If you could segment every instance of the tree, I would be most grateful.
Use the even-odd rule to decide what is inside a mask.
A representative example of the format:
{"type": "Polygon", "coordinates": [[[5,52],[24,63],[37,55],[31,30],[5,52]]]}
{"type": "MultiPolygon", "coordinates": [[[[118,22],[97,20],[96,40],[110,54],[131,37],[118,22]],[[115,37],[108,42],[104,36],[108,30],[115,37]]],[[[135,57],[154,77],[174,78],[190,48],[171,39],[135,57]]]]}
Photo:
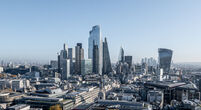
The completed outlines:
{"type": "Polygon", "coordinates": [[[62,110],[62,109],[59,104],[55,104],[57,105],[51,106],[49,110],[62,110]]]}

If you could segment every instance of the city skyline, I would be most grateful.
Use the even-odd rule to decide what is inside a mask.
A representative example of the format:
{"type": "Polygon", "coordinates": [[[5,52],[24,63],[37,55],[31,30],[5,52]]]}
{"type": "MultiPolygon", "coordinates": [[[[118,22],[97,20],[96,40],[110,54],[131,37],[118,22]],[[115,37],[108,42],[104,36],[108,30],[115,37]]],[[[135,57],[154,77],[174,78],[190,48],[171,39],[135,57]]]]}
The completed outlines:
{"type": "Polygon", "coordinates": [[[111,7],[113,1],[94,2],[90,1],[86,1],[81,5],[74,2],[62,2],[62,3],[51,1],[50,2],[42,1],[39,3],[35,3],[32,1],[25,1],[27,2],[21,1],[10,3],[3,1],[0,4],[0,8],[2,15],[0,19],[1,24],[0,28],[1,44],[0,42],[1,59],[11,59],[40,60],[48,61],[52,59],[57,59],[56,53],[62,49],[62,44],[65,43],[70,47],[75,47],[77,43],[82,43],[85,52],[85,56],[87,59],[88,42],[89,32],[94,25],[100,25],[101,27],[102,38],[107,37],[111,60],[113,63],[118,60],[119,50],[121,46],[124,48],[125,54],[133,56],[133,62],[140,62],[141,58],[148,57],[153,57],[158,60],[158,48],[167,48],[174,51],[173,60],[175,62],[201,62],[201,52],[196,48],[201,46],[200,42],[201,31],[200,33],[201,25],[201,20],[200,22],[201,14],[199,13],[200,7],[200,1],[164,1],[150,2],[130,1],[124,2],[118,1],[111,7]],[[71,4],[75,4],[72,7],[71,4]],[[78,9],[75,7],[81,7],[78,9]],[[96,7],[100,7],[97,10],[96,7]]]}
{"type": "Polygon", "coordinates": [[[199,0],[130,0],[31,0],[0,0],[0,103],[0,110],[201,110],[201,52],[198,48],[201,47],[201,1],[199,0]]]}

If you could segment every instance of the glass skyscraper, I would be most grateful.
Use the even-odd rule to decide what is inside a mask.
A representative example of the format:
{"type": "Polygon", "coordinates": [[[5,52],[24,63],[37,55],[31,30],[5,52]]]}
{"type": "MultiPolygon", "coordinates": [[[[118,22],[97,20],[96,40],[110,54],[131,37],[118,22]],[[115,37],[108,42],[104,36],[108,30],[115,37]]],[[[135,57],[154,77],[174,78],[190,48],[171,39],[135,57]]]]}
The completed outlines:
{"type": "Polygon", "coordinates": [[[70,59],[68,59],[68,48],[66,44],[64,44],[63,48],[64,46],[63,51],[62,49],[59,56],[58,54],[58,72],[62,73],[61,74],[61,79],[63,80],[67,80],[70,76],[70,59]]]}
{"type": "Polygon", "coordinates": [[[124,50],[121,46],[120,50],[119,57],[118,61],[120,62],[124,62],[124,50]]]}
{"type": "Polygon", "coordinates": [[[100,48],[102,41],[100,29],[100,26],[98,25],[94,26],[93,26],[91,31],[89,33],[90,35],[88,41],[88,58],[91,59],[93,58],[93,45],[98,45],[99,49],[100,48]]]}
{"type": "Polygon", "coordinates": [[[129,70],[131,68],[132,64],[132,56],[125,56],[125,61],[129,66],[129,70]]]}
{"type": "Polygon", "coordinates": [[[75,73],[77,74],[81,74],[81,61],[84,60],[84,49],[82,47],[82,43],[77,43],[77,46],[75,48],[75,58],[76,56],[75,60],[76,58],[75,65],[75,73]]]}
{"type": "Polygon", "coordinates": [[[107,40],[105,37],[105,41],[103,43],[103,74],[107,74],[111,72],[112,72],[111,62],[110,57],[109,50],[107,42],[107,40]]]}
{"type": "Polygon", "coordinates": [[[159,68],[162,69],[163,69],[164,73],[164,74],[168,74],[169,73],[171,64],[173,51],[169,49],[161,48],[158,49],[159,55],[159,68]]]}
{"type": "MultiPolygon", "coordinates": [[[[93,59],[93,46],[96,45],[98,46],[99,52],[99,58],[97,59],[99,59],[98,63],[99,62],[98,68],[99,70],[99,74],[102,74],[102,61],[103,57],[102,52],[103,52],[102,45],[102,40],[100,26],[98,25],[94,26],[93,25],[92,30],[89,32],[90,36],[89,34],[88,45],[88,57],[89,59],[93,59]]],[[[95,65],[94,65],[92,66],[97,66],[95,65]]]]}
{"type": "Polygon", "coordinates": [[[68,48],[68,59],[70,59],[70,66],[71,70],[70,68],[70,74],[73,74],[74,69],[73,68],[73,62],[75,62],[75,49],[73,48],[68,48]]]}
{"type": "Polygon", "coordinates": [[[94,45],[93,48],[93,60],[92,58],[93,64],[92,62],[93,66],[93,73],[98,74],[99,72],[99,50],[98,45],[94,45]]]}
{"type": "Polygon", "coordinates": [[[60,62],[62,62],[62,75],[61,73],[62,77],[62,80],[67,80],[70,76],[70,59],[64,59],[60,62]]]}

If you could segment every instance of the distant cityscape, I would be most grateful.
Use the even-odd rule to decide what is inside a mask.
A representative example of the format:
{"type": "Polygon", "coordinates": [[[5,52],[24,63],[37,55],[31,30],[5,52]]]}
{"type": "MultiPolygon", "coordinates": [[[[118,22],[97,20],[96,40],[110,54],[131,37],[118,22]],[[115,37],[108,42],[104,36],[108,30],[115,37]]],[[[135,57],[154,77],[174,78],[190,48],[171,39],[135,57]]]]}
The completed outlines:
{"type": "Polygon", "coordinates": [[[171,49],[163,48],[158,48],[158,59],[153,58],[151,55],[146,58],[142,58],[140,63],[135,63],[132,55],[127,55],[123,47],[119,47],[119,56],[116,62],[111,62],[110,49],[108,39],[102,37],[101,27],[95,24],[89,32],[88,45],[88,50],[83,48],[83,44],[79,42],[73,47],[68,47],[68,43],[61,44],[61,50],[58,50],[57,57],[56,55],[57,60],[50,60],[49,64],[33,63],[21,61],[16,62],[1,60],[0,67],[0,110],[81,110],[201,110],[200,94],[201,90],[201,68],[200,64],[190,64],[184,63],[178,64],[174,64],[172,58],[175,52],[171,49]],[[85,56],[86,51],[88,56],[86,58],[85,56]]]}

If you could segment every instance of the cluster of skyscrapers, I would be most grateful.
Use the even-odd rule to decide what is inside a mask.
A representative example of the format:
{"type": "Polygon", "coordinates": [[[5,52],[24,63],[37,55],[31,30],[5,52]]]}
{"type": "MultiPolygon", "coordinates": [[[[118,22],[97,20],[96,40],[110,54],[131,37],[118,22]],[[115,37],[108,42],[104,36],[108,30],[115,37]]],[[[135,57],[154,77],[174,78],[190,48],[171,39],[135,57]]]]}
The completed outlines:
{"type": "Polygon", "coordinates": [[[74,47],[76,48],[68,48],[66,44],[64,44],[64,47],[58,55],[58,72],[61,73],[61,76],[63,80],[67,80],[70,75],[75,74],[79,75],[84,74],[91,74],[91,73],[103,75],[101,74],[107,74],[111,72],[112,72],[110,57],[107,40],[106,37],[103,42],[101,32],[100,26],[96,25],[97,26],[93,26],[91,31],[89,32],[88,47],[88,59],[84,58],[84,50],[82,46],[82,43],[76,43],[78,44],[74,47]]]}
{"type": "Polygon", "coordinates": [[[41,109],[48,110],[56,109],[63,110],[117,110],[192,110],[200,110],[201,100],[200,102],[201,82],[201,77],[200,73],[195,73],[188,70],[185,73],[185,69],[175,67],[171,64],[172,62],[173,51],[169,49],[163,48],[158,48],[158,61],[151,57],[149,58],[143,58],[140,63],[133,63],[133,57],[130,55],[126,55],[124,50],[121,46],[117,63],[112,65],[111,63],[108,43],[106,38],[102,39],[100,26],[96,25],[89,31],[88,48],[88,53],[84,50],[82,43],[77,43],[74,48],[70,48],[64,43],[63,48],[58,54],[58,60],[53,60],[48,64],[39,66],[33,65],[35,66],[22,65],[18,66],[10,65],[0,67],[0,108],[6,108],[10,110],[21,108],[27,108],[33,110],[41,109]],[[89,56],[85,57],[86,52],[89,56]]]}

